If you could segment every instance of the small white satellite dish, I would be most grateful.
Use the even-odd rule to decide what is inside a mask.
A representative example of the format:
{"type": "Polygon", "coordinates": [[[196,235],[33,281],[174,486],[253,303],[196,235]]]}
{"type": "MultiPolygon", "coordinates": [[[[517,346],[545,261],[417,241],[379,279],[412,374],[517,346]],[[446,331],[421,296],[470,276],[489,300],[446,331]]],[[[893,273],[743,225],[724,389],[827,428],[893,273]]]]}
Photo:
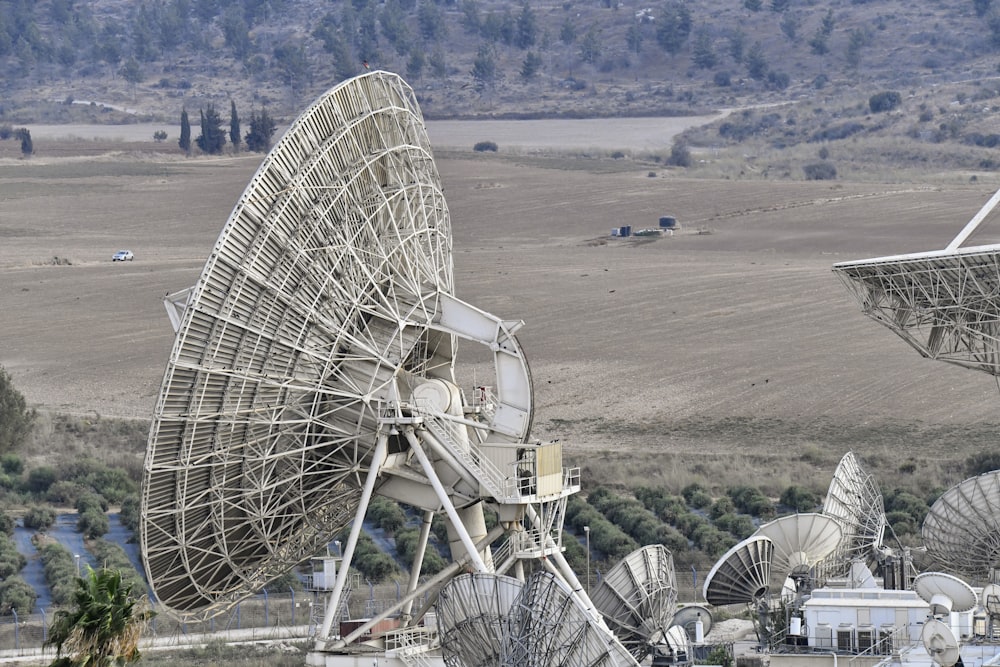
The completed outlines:
{"type": "Polygon", "coordinates": [[[1000,585],[991,583],[984,587],[980,595],[980,606],[989,614],[991,618],[1000,618],[1000,585]]]}
{"type": "Polygon", "coordinates": [[[974,590],[965,582],[955,576],[939,572],[928,572],[918,575],[913,582],[913,590],[924,600],[930,604],[932,614],[937,615],[947,614],[953,611],[960,612],[968,611],[974,608],[978,602],[978,598],[974,590]]]}
{"type": "Polygon", "coordinates": [[[921,635],[922,643],[929,657],[938,665],[942,667],[953,667],[960,657],[959,643],[949,626],[935,619],[930,619],[925,623],[921,635]]]}
{"type": "Polygon", "coordinates": [[[695,643],[701,643],[710,632],[714,622],[710,611],[707,607],[691,604],[693,605],[687,605],[677,610],[672,620],[672,627],[683,627],[687,633],[690,640],[695,643]],[[701,638],[698,637],[697,628],[697,623],[700,621],[702,625],[701,638]]]}

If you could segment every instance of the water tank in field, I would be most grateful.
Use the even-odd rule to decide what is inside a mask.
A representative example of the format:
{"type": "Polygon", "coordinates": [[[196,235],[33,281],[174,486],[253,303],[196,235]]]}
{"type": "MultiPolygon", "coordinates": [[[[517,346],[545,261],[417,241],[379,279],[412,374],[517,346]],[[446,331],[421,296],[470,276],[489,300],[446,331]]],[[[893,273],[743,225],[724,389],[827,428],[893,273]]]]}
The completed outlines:
{"type": "Polygon", "coordinates": [[[659,227],[666,229],[674,229],[677,225],[677,221],[675,217],[669,216],[664,216],[659,218],[659,227]]]}

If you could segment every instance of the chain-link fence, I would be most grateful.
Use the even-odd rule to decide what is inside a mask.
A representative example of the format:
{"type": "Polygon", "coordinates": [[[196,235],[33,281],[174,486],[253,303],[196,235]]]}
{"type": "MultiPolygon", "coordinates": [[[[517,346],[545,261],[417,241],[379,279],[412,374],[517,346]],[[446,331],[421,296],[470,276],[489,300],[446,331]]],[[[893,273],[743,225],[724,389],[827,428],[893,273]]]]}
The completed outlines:
{"type": "MultiPolygon", "coordinates": [[[[158,645],[175,645],[200,644],[211,640],[230,641],[250,641],[258,639],[313,637],[323,620],[328,593],[324,591],[288,589],[282,592],[263,592],[240,602],[226,612],[208,620],[183,622],[163,612],[153,618],[143,640],[158,645]]],[[[32,614],[13,614],[0,616],[0,664],[5,656],[39,655],[48,635],[48,631],[58,608],[43,608],[32,614]]],[[[398,582],[377,585],[355,582],[344,618],[364,618],[373,616],[397,602],[406,589],[398,582]]],[[[415,603],[419,607],[426,599],[415,603]]]]}
{"type": "MultiPolygon", "coordinates": [[[[153,618],[144,636],[150,643],[183,645],[189,643],[198,643],[214,638],[225,640],[247,640],[270,637],[308,637],[313,634],[316,623],[321,622],[325,595],[317,592],[289,590],[283,593],[263,593],[240,602],[227,612],[202,622],[182,622],[166,614],[159,614],[153,618]]],[[[54,619],[57,608],[39,609],[37,613],[19,615],[14,613],[0,617],[0,655],[28,655],[38,653],[48,638],[49,627],[54,619]]]]}

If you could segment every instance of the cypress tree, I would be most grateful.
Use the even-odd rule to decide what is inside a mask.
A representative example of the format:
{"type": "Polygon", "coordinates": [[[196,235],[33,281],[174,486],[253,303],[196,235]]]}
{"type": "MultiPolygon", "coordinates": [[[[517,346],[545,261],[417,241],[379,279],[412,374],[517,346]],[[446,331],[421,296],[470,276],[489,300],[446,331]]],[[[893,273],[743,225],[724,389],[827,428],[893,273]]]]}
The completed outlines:
{"type": "Polygon", "coordinates": [[[235,102],[231,100],[231,113],[229,137],[235,153],[240,151],[241,133],[240,121],[235,103],[235,102]]]}
{"type": "Polygon", "coordinates": [[[182,110],[180,136],[178,143],[181,150],[188,154],[191,152],[191,129],[188,114],[186,110],[182,110]]]}

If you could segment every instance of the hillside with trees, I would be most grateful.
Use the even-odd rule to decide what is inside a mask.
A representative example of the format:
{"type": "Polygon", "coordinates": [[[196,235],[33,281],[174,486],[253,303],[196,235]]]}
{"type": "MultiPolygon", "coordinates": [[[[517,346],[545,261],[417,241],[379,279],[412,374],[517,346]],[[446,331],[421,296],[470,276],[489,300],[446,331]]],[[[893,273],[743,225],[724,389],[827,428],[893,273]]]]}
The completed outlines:
{"type": "Polygon", "coordinates": [[[234,101],[246,116],[265,108],[281,117],[291,115],[329,86],[371,67],[401,72],[414,87],[427,117],[691,114],[709,109],[859,92],[865,98],[885,89],[905,92],[941,84],[995,79],[1000,58],[1000,4],[987,0],[943,0],[931,4],[897,0],[723,0],[696,3],[671,0],[574,0],[519,2],[489,0],[193,0],[0,0],[0,64],[3,68],[1,123],[122,120],[122,116],[177,119],[182,109],[226,109],[234,101]]]}

